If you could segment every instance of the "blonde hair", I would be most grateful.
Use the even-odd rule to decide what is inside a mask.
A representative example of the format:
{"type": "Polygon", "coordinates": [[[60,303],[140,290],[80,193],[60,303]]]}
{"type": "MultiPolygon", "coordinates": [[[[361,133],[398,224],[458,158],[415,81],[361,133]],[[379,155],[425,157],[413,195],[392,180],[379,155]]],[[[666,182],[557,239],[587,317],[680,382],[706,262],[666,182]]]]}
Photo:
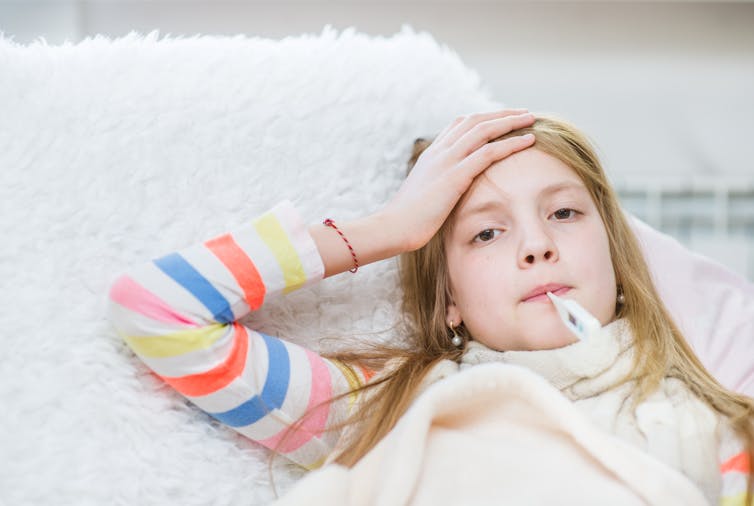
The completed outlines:
{"type": "MultiPolygon", "coordinates": [[[[754,400],[724,388],[702,365],[669,315],[654,286],[640,247],[620,207],[619,202],[587,138],[567,122],[549,117],[538,117],[533,126],[514,131],[493,141],[530,132],[536,135],[534,148],[554,157],[571,167],[585,185],[598,209],[606,229],[616,280],[625,297],[625,303],[616,307],[616,317],[628,320],[635,337],[635,359],[632,373],[614,386],[635,380],[634,407],[658,388],[662,379],[671,376],[684,382],[694,394],[727,419],[745,446],[751,463],[754,444],[754,400]]],[[[402,307],[407,328],[401,348],[374,344],[365,350],[336,354],[331,356],[346,363],[364,365],[378,369],[395,362],[383,375],[359,390],[370,390],[368,400],[344,425],[353,425],[354,435],[335,461],[348,466],[353,465],[389,432],[410,405],[429,370],[441,360],[459,361],[464,352],[452,345],[446,321],[446,309],[450,300],[449,281],[443,239],[452,223],[452,214],[436,235],[422,248],[402,255],[399,262],[402,293],[402,307]]],[[[408,164],[410,170],[430,141],[418,138],[408,164]]],[[[750,469],[747,485],[747,504],[751,497],[752,473],[750,469]]],[[[456,329],[466,339],[472,338],[462,324],[456,329]]]]}

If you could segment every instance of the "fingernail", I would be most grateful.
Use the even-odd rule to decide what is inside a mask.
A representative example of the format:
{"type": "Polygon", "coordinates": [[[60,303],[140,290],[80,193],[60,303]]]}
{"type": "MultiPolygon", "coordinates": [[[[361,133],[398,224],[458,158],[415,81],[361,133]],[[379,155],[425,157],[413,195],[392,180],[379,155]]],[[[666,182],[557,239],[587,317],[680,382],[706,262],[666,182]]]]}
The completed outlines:
{"type": "Polygon", "coordinates": [[[531,133],[529,133],[522,136],[522,139],[528,141],[534,139],[534,135],[531,133]]]}

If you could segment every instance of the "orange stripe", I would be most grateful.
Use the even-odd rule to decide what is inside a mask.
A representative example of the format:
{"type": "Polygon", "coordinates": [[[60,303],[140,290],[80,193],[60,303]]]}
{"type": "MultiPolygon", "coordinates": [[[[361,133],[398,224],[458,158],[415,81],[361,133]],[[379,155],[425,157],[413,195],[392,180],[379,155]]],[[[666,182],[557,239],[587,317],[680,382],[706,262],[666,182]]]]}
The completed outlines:
{"type": "Polygon", "coordinates": [[[242,374],[245,365],[248,348],[248,336],[244,327],[237,322],[233,322],[234,332],[234,339],[233,348],[226,361],[212,369],[203,373],[178,377],[170,377],[160,376],[164,381],[186,396],[203,396],[217,391],[225,387],[242,374]]]}
{"type": "Polygon", "coordinates": [[[721,473],[736,471],[744,473],[748,473],[750,468],[749,455],[745,451],[735,455],[720,465],[720,469],[721,473]]]}
{"type": "Polygon", "coordinates": [[[370,369],[363,366],[359,366],[359,367],[363,374],[365,379],[365,383],[368,383],[371,378],[373,377],[375,373],[370,369]]]}
{"type": "Polygon", "coordinates": [[[263,304],[266,288],[258,271],[254,264],[248,256],[238,245],[230,234],[224,234],[208,241],[205,244],[228,269],[235,278],[244,293],[244,297],[251,310],[256,310],[263,304]]]}

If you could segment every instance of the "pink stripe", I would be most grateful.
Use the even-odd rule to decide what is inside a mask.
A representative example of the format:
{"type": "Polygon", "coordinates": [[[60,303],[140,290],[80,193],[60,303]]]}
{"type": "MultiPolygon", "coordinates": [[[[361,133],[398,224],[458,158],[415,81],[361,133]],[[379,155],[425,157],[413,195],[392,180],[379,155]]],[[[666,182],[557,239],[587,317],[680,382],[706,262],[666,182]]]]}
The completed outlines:
{"type": "MultiPolygon", "coordinates": [[[[288,427],[283,428],[278,434],[267,439],[258,442],[263,445],[282,453],[289,453],[301,447],[313,438],[321,435],[324,430],[329,414],[331,403],[327,402],[308,415],[303,423],[293,432],[286,434],[288,427]],[[282,446],[277,446],[284,438],[282,446]]],[[[329,400],[332,396],[332,388],[330,372],[323,358],[309,350],[305,350],[311,366],[311,389],[309,402],[307,408],[307,413],[320,403],[329,400]]]]}
{"type": "Polygon", "coordinates": [[[111,299],[121,305],[131,310],[155,320],[172,324],[188,325],[198,327],[197,323],[174,310],[173,308],[151,292],[126,275],[121,275],[112,286],[109,294],[111,299]]]}

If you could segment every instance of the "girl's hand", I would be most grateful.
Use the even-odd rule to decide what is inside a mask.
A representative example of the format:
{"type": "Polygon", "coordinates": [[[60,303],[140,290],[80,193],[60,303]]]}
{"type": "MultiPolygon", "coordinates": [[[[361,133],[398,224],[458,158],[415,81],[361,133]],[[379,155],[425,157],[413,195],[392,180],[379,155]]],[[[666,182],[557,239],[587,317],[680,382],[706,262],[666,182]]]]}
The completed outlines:
{"type": "Polygon", "coordinates": [[[439,229],[463,193],[468,189],[475,177],[494,163],[533,144],[534,137],[518,136],[490,143],[489,141],[513,130],[531,125],[536,120],[523,109],[511,109],[497,112],[460,117],[445,128],[421,155],[399,190],[382,211],[338,226],[343,236],[320,223],[310,226],[309,230],[324,264],[325,278],[356,267],[351,251],[355,252],[360,266],[418,249],[426,244],[439,229]],[[343,243],[346,237],[350,248],[343,243]]]}
{"type": "Polygon", "coordinates": [[[469,188],[475,177],[496,162],[516,152],[531,146],[535,140],[533,135],[513,137],[490,143],[489,141],[514,130],[532,125],[536,119],[524,109],[508,109],[503,111],[458,117],[440,133],[421,155],[397,193],[380,213],[392,226],[394,231],[402,235],[401,243],[403,251],[413,251],[425,245],[440,228],[464,192],[469,188]]]}

